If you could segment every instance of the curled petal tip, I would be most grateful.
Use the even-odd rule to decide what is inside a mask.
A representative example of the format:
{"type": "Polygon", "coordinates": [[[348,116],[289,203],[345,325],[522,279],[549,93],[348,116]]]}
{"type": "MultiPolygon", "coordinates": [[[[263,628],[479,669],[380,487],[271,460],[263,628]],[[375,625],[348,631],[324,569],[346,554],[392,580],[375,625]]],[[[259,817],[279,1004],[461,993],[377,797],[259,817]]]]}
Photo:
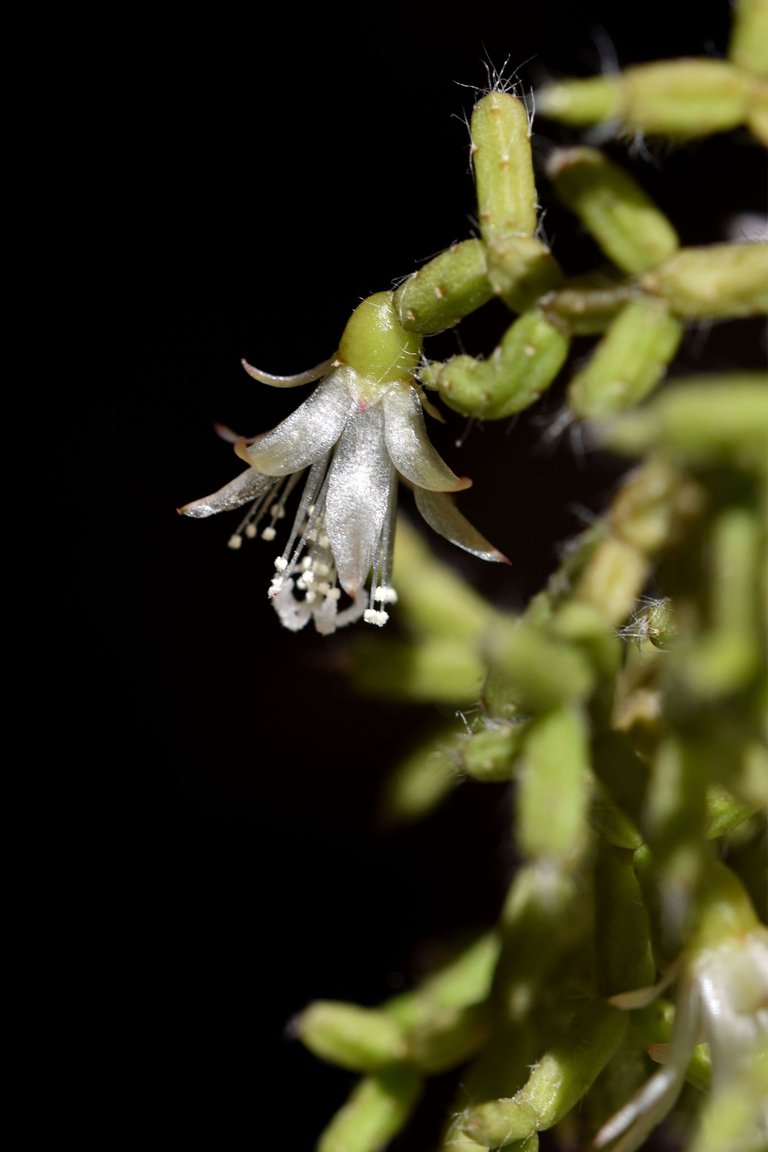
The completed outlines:
{"type": "Polygon", "coordinates": [[[248,445],[250,441],[243,437],[239,437],[234,442],[234,446],[235,454],[246,463],[251,464],[251,461],[247,451],[248,445]]]}
{"type": "Polygon", "coordinates": [[[273,387],[284,388],[290,388],[313,382],[328,374],[333,364],[333,358],[325,361],[311,369],[299,374],[288,376],[277,375],[265,372],[251,365],[245,358],[241,358],[241,365],[250,376],[260,382],[273,387]]]}

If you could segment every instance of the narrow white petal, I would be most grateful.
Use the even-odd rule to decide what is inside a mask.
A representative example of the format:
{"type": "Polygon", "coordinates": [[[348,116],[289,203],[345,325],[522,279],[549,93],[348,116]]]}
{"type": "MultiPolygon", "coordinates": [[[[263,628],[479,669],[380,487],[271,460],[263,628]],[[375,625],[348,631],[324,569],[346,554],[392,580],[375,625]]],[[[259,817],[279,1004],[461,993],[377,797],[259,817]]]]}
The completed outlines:
{"type": "Polygon", "coordinates": [[[387,448],[397,470],[414,484],[425,489],[440,491],[457,491],[471,486],[470,480],[456,476],[435,450],[428,437],[418,394],[414,386],[402,387],[398,386],[386,395],[383,402],[385,417],[385,432],[387,448]]]}
{"type": "Polygon", "coordinates": [[[224,511],[232,510],[260,497],[276,483],[274,477],[265,475],[253,468],[249,468],[213,494],[189,503],[178,509],[179,514],[197,518],[203,518],[224,511]]]}
{"type": "Polygon", "coordinates": [[[392,466],[384,445],[383,418],[382,406],[378,404],[352,416],[338,444],[330,467],[326,503],[326,524],[340,584],[348,594],[354,597],[365,582],[374,560],[391,501],[392,482],[392,466]]]}
{"type": "Polygon", "coordinates": [[[680,963],[677,959],[667,969],[659,981],[653,985],[617,994],[609,998],[608,1002],[614,1006],[626,1010],[630,1010],[645,1007],[659,997],[664,990],[678,977],[680,970],[680,963]]]}
{"type": "Polygon", "coordinates": [[[687,1067],[696,1042],[700,1006],[696,984],[686,976],[677,998],[674,1024],[666,1065],[648,1080],[629,1101],[602,1126],[594,1140],[594,1148],[601,1149],[619,1136],[624,1136],[610,1152],[633,1152],[641,1146],[647,1136],[669,1111],[682,1088],[687,1067]]]}
{"type": "Polygon", "coordinates": [[[342,367],[332,373],[295,412],[274,429],[257,437],[250,444],[242,440],[236,447],[237,454],[260,471],[270,476],[278,476],[301,470],[327,453],[339,437],[354,406],[355,402],[350,392],[352,370],[342,367]]]}
{"type": "Polygon", "coordinates": [[[302,373],[289,376],[274,375],[263,371],[249,364],[245,359],[241,359],[242,366],[251,377],[262,383],[279,388],[291,388],[313,382],[325,376],[330,372],[333,365],[332,358],[302,373]]]}
{"type": "Polygon", "coordinates": [[[622,1134],[624,1138],[611,1148],[611,1152],[635,1152],[643,1143],[650,1132],[662,1121],[673,1105],[682,1087],[685,1071],[684,1067],[666,1067],[652,1077],[637,1094],[606,1123],[595,1136],[594,1147],[599,1150],[622,1134]]]}
{"type": "Polygon", "coordinates": [[[450,496],[442,492],[429,491],[416,487],[414,492],[417,508],[426,522],[440,535],[459,547],[482,559],[503,563],[511,563],[508,559],[484,538],[458,510],[450,496]]]}

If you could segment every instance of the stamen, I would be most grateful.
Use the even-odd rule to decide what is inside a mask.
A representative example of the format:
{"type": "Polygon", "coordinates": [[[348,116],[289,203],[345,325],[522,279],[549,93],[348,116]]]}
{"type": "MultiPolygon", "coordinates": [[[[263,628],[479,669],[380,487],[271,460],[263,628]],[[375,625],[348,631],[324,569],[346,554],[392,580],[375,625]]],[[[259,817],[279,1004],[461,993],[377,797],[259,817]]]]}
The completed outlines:
{"type": "Polygon", "coordinates": [[[375,625],[379,627],[383,626],[389,619],[389,615],[386,611],[369,608],[364,611],[363,617],[364,622],[375,625]]]}
{"type": "Polygon", "coordinates": [[[384,604],[395,604],[398,600],[398,596],[396,591],[393,587],[386,585],[375,587],[372,597],[372,601],[384,604]]]}
{"type": "Polygon", "coordinates": [[[241,548],[242,544],[242,537],[239,533],[235,533],[229,538],[228,543],[228,547],[233,550],[237,550],[241,548]]]}
{"type": "Polygon", "coordinates": [[[268,591],[268,597],[273,598],[282,590],[285,582],[283,576],[276,576],[272,578],[268,591]]]}

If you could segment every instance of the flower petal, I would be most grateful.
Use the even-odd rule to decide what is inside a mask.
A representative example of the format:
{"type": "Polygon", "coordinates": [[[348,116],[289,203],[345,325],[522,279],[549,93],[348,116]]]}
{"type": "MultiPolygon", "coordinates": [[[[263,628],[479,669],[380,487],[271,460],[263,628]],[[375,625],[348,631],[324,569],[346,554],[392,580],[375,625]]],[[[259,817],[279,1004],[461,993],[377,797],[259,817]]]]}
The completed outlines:
{"type": "Polygon", "coordinates": [[[187,504],[177,510],[181,514],[196,518],[204,518],[219,512],[232,510],[248,502],[259,498],[275,484],[274,477],[265,475],[254,468],[249,468],[213,494],[187,504]]]}
{"type": "Polygon", "coordinates": [[[427,434],[418,393],[412,385],[406,388],[396,387],[384,397],[385,429],[386,444],[391,458],[398,471],[414,484],[425,489],[440,491],[457,491],[469,487],[471,483],[470,479],[457,477],[442,459],[431,444],[427,434]]]}
{"type": "Polygon", "coordinates": [[[677,999],[674,1027],[668,1053],[668,1063],[651,1077],[631,1098],[627,1103],[605,1122],[594,1138],[594,1148],[601,1149],[618,1137],[622,1137],[612,1148],[612,1152],[636,1152],[656,1125],[666,1116],[681,1091],[686,1071],[697,1037],[700,1007],[697,988],[693,980],[685,980],[677,999]]]}
{"type": "Polygon", "coordinates": [[[263,371],[249,364],[245,359],[241,359],[242,366],[251,377],[270,386],[280,388],[291,388],[313,382],[325,376],[330,372],[334,362],[332,358],[302,373],[289,376],[274,375],[263,371]]]}
{"type": "Polygon", "coordinates": [[[330,467],[326,500],[326,527],[341,586],[353,598],[364,584],[374,561],[394,492],[393,469],[384,444],[384,414],[379,404],[352,415],[338,444],[330,467]]]}
{"type": "Polygon", "coordinates": [[[278,476],[301,470],[327,453],[339,437],[354,406],[355,402],[350,392],[354,374],[350,368],[341,367],[328,376],[305,402],[273,430],[256,437],[250,444],[242,441],[236,445],[236,453],[261,472],[271,476],[278,476]]]}
{"type": "Polygon", "coordinates": [[[454,544],[480,558],[490,561],[510,564],[509,560],[483,537],[457,509],[452,499],[443,492],[428,491],[416,486],[414,492],[417,508],[427,523],[439,534],[454,544]]]}

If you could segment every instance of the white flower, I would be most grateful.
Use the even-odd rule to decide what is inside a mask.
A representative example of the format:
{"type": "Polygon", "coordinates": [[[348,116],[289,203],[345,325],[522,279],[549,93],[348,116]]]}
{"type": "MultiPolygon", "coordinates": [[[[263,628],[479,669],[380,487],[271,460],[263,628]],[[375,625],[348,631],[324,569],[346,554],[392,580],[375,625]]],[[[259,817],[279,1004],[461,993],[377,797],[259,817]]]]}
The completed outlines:
{"type": "Polygon", "coordinates": [[[462,548],[486,560],[505,561],[504,557],[467,522],[446,493],[465,489],[472,482],[453,473],[431,445],[424,424],[421,393],[414,380],[421,340],[399,328],[389,293],[380,293],[363,302],[350,319],[335,360],[299,377],[277,378],[245,365],[251,376],[274,386],[289,387],[325,376],[310,397],[278,427],[249,441],[238,439],[234,449],[251,467],[214,494],[184,506],[179,512],[196,518],[254,503],[229,544],[239,548],[243,533],[252,538],[266,519],[260,535],[267,540],[275,539],[277,522],[285,515],[285,501],[305,468],[309,471],[288,542],[277,560],[269,594],[284,626],[297,631],[312,618],[319,633],[329,633],[360,618],[380,626],[388,619],[386,606],[397,601],[391,574],[397,476],[412,484],[418,510],[434,530],[462,548]]]}
{"type": "MultiPolygon", "coordinates": [[[[599,1130],[593,1145],[600,1150],[611,1143],[611,1152],[634,1152],[669,1111],[680,1093],[695,1046],[701,1039],[708,1043],[712,1070],[711,1098],[704,1111],[694,1148],[727,1150],[713,1126],[720,1121],[730,1125],[728,1147],[741,1152],[758,1152],[768,1146],[768,1101],[759,1080],[764,1082],[768,1057],[768,930],[756,921],[753,909],[734,875],[717,863],[710,871],[711,887],[700,930],[686,956],[680,977],[673,1031],[663,1067],[599,1130]]],[[[650,998],[640,992],[615,997],[613,1001],[627,1007],[639,1007],[650,998]]]]}

